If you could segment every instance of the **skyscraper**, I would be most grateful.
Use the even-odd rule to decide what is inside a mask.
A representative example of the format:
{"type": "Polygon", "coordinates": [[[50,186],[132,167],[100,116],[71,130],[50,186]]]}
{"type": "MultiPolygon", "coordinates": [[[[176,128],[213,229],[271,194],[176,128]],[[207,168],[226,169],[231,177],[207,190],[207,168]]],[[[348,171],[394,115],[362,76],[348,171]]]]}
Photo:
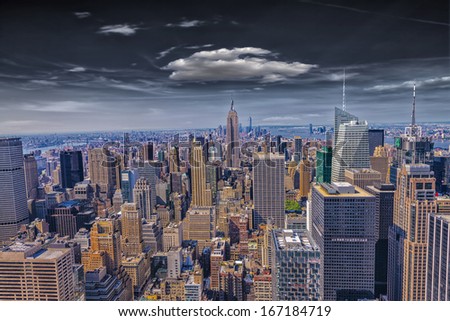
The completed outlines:
{"type": "Polygon", "coordinates": [[[121,215],[122,227],[122,246],[123,252],[126,257],[135,257],[139,255],[143,252],[142,223],[142,218],[137,208],[135,203],[126,203],[121,206],[121,210],[122,216],[121,215]]]}
{"type": "Polygon", "coordinates": [[[180,170],[180,161],[179,150],[177,146],[172,146],[169,153],[169,171],[170,173],[179,172],[180,170]]]}
{"type": "Polygon", "coordinates": [[[145,178],[141,177],[136,182],[133,191],[133,199],[141,218],[149,219],[151,215],[153,210],[153,206],[151,202],[151,195],[152,191],[151,191],[149,183],[145,178]]]}
{"type": "Polygon", "coordinates": [[[37,198],[37,190],[39,186],[38,175],[37,163],[35,158],[33,154],[28,154],[24,155],[24,169],[26,186],[27,196],[28,199],[33,199],[37,198]]]}
{"type": "Polygon", "coordinates": [[[302,159],[302,138],[299,136],[295,136],[294,139],[294,153],[295,161],[298,162],[302,159]]]}
{"type": "Polygon", "coordinates": [[[138,173],[137,170],[133,169],[126,169],[121,172],[121,188],[123,200],[125,202],[133,202],[133,189],[135,185],[136,181],[138,177],[138,173]]]}
{"type": "Polygon", "coordinates": [[[369,168],[370,166],[368,138],[368,129],[366,121],[351,121],[347,123],[340,124],[337,139],[333,152],[332,169],[332,182],[341,182],[345,180],[345,169],[350,168],[369,168]]]}
{"type": "Polygon", "coordinates": [[[342,109],[335,107],[334,126],[334,131],[333,150],[337,149],[336,148],[337,141],[340,128],[340,125],[352,121],[357,121],[359,120],[357,116],[351,114],[342,109]]]}
{"type": "Polygon", "coordinates": [[[249,125],[247,129],[247,133],[251,133],[253,129],[252,126],[252,118],[253,117],[249,116],[249,125]]]}
{"type": "Polygon", "coordinates": [[[300,163],[298,171],[299,171],[300,175],[299,193],[299,197],[305,199],[307,198],[310,190],[311,176],[311,164],[309,160],[305,158],[300,163]]]}
{"type": "Polygon", "coordinates": [[[389,228],[393,223],[394,194],[395,188],[393,184],[388,184],[384,183],[379,183],[374,186],[367,186],[366,190],[376,197],[376,219],[377,239],[375,247],[375,296],[377,299],[381,295],[387,294],[387,280],[388,258],[388,238],[389,228]]]}
{"type": "Polygon", "coordinates": [[[332,161],[332,146],[323,146],[322,149],[317,151],[316,156],[316,182],[321,183],[331,183],[332,161]]]}
{"type": "Polygon", "coordinates": [[[105,265],[107,269],[107,273],[111,275],[116,275],[118,272],[121,265],[122,247],[119,226],[119,220],[115,217],[108,219],[98,219],[93,225],[91,231],[91,252],[98,252],[103,251],[106,255],[106,261],[105,265]]]}
{"type": "Polygon", "coordinates": [[[61,184],[63,188],[74,188],[75,184],[84,180],[83,160],[81,151],[61,151],[60,154],[61,176],[62,180],[61,184]]]}
{"type": "Polygon", "coordinates": [[[397,178],[397,189],[394,195],[394,209],[393,226],[389,228],[388,255],[388,300],[421,301],[425,300],[426,290],[427,231],[427,218],[433,213],[437,213],[437,204],[435,198],[435,179],[429,165],[423,164],[409,164],[403,166],[397,178]]]}
{"type": "Polygon", "coordinates": [[[438,213],[434,213],[429,216],[428,225],[427,282],[427,288],[426,301],[450,301],[450,199],[448,198],[437,199],[438,205],[438,213]]]}
{"type": "Polygon", "coordinates": [[[20,138],[0,138],[0,243],[16,235],[20,225],[28,223],[28,216],[26,190],[23,158],[22,145],[20,138]]]}
{"type": "Polygon", "coordinates": [[[0,249],[0,300],[41,301],[69,301],[75,299],[75,295],[74,280],[72,268],[74,263],[72,249],[68,248],[44,248],[40,245],[27,243],[16,243],[0,249]]]}
{"type": "Polygon", "coordinates": [[[234,108],[234,103],[232,100],[230,110],[228,114],[227,120],[226,141],[227,155],[227,159],[226,157],[228,167],[233,167],[237,168],[240,164],[239,158],[240,152],[239,148],[240,146],[239,137],[238,116],[236,111],[234,108]]]}
{"type": "Polygon", "coordinates": [[[273,287],[272,291],[273,295],[272,299],[279,301],[315,301],[321,299],[321,289],[320,284],[321,280],[320,271],[320,250],[307,230],[290,230],[274,229],[272,239],[273,243],[272,248],[272,255],[273,287]]]}
{"type": "Polygon", "coordinates": [[[284,227],[285,197],[284,174],[284,157],[281,155],[266,153],[253,153],[253,188],[254,210],[254,226],[256,227],[262,223],[267,223],[270,218],[272,225],[279,227],[284,227]]]}
{"type": "Polygon", "coordinates": [[[388,173],[389,173],[389,159],[387,149],[388,148],[379,146],[377,147],[376,147],[374,152],[370,159],[371,168],[381,173],[381,178],[382,182],[389,183],[390,181],[388,173]]]}
{"type": "Polygon", "coordinates": [[[347,300],[372,299],[374,294],[375,258],[375,243],[377,238],[375,225],[376,217],[376,198],[364,190],[345,182],[337,182],[330,184],[312,185],[312,195],[310,208],[311,212],[311,226],[312,236],[322,252],[320,265],[321,273],[321,282],[323,289],[323,300],[347,300]]]}
{"type": "Polygon", "coordinates": [[[412,107],[411,122],[410,126],[406,127],[404,133],[398,137],[395,138],[394,146],[396,150],[390,170],[390,182],[395,185],[397,182],[397,174],[402,168],[403,164],[411,164],[420,163],[430,165],[432,170],[434,153],[433,151],[434,145],[431,137],[424,137],[422,131],[422,127],[416,124],[415,86],[414,84],[413,93],[413,102],[412,107]]]}
{"type": "Polygon", "coordinates": [[[154,160],[154,155],[153,142],[146,142],[148,143],[144,143],[143,147],[144,161],[150,161],[154,160]]]}
{"type": "Polygon", "coordinates": [[[203,156],[203,152],[201,144],[198,142],[194,142],[192,150],[191,173],[192,197],[191,206],[207,206],[211,205],[211,194],[207,195],[206,190],[206,171],[205,162],[203,156]]]}
{"type": "Polygon", "coordinates": [[[384,146],[384,129],[370,129],[368,130],[369,148],[369,156],[373,156],[376,147],[380,146],[384,146]]]}
{"type": "MultiPolygon", "coordinates": [[[[116,168],[111,165],[114,165],[110,162],[112,155],[107,149],[99,148],[95,148],[88,150],[88,157],[89,177],[92,184],[98,186],[98,190],[101,198],[111,198],[114,190],[114,176],[116,168]]],[[[120,186],[116,187],[120,189],[120,186]]]]}

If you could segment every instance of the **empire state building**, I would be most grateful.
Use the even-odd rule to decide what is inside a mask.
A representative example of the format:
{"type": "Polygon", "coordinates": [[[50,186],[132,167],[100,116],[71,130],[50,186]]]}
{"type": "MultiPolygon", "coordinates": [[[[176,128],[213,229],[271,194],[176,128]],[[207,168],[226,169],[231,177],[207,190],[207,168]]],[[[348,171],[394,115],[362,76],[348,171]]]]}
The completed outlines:
{"type": "Polygon", "coordinates": [[[234,108],[234,104],[232,100],[230,110],[227,117],[226,142],[227,152],[226,156],[227,166],[235,168],[239,167],[240,163],[239,156],[240,152],[239,147],[240,147],[239,138],[239,127],[238,116],[236,111],[234,108]]]}

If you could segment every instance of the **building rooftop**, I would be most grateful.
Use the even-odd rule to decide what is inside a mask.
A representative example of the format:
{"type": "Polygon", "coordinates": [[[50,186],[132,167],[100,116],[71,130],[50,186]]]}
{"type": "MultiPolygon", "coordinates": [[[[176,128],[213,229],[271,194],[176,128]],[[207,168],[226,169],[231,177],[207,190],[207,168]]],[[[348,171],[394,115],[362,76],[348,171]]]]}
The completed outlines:
{"type": "Polygon", "coordinates": [[[282,229],[273,230],[273,232],[276,247],[280,250],[291,251],[319,251],[317,246],[311,237],[308,231],[304,230],[294,230],[282,229]]]}
{"type": "Polygon", "coordinates": [[[345,182],[336,182],[332,184],[325,183],[313,185],[313,189],[314,188],[325,197],[341,197],[346,198],[350,197],[354,198],[363,197],[374,197],[373,195],[364,190],[357,186],[354,186],[349,183],[345,182]],[[345,189],[345,192],[340,192],[345,189]],[[349,191],[351,186],[351,193],[349,191]]]}

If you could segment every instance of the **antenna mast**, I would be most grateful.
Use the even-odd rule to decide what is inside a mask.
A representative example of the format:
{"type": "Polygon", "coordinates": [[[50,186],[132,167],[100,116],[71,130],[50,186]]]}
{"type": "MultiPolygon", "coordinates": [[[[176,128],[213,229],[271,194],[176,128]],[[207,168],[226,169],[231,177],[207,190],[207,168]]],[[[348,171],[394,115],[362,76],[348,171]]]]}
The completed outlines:
{"type": "Polygon", "coordinates": [[[346,83],[346,71],[344,67],[343,76],[343,90],[342,103],[342,107],[343,111],[346,111],[346,101],[345,97],[346,83]]]}

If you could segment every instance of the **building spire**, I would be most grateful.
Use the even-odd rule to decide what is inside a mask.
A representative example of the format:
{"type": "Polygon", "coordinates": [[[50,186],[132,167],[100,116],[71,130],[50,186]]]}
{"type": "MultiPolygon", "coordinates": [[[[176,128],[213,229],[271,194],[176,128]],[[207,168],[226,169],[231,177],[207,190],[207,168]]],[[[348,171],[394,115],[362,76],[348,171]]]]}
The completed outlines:
{"type": "Polygon", "coordinates": [[[234,111],[234,101],[232,98],[231,103],[231,110],[234,111]]]}
{"type": "Polygon", "coordinates": [[[416,124],[415,115],[416,110],[415,112],[416,94],[416,85],[414,81],[413,90],[413,102],[411,120],[411,125],[413,128],[416,124]]]}
{"type": "Polygon", "coordinates": [[[346,81],[346,71],[344,67],[343,74],[343,88],[342,105],[342,110],[345,111],[346,111],[346,101],[345,97],[346,81]]]}

